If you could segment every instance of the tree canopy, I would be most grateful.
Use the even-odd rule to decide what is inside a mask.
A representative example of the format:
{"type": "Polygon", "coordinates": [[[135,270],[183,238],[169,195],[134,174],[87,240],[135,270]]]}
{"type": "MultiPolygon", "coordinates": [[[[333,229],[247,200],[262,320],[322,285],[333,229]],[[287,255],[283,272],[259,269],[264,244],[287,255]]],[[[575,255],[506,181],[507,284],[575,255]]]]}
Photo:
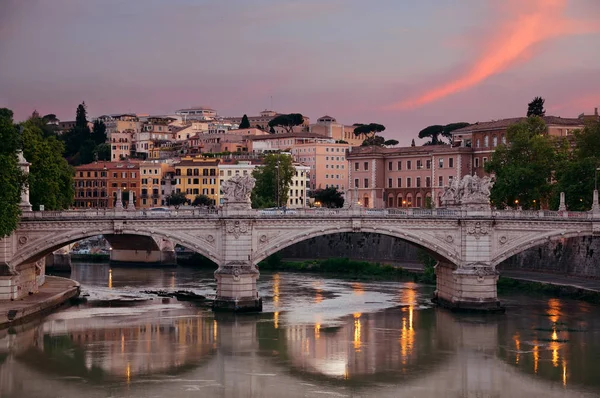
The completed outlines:
{"type": "Polygon", "coordinates": [[[291,156],[282,154],[268,154],[264,159],[262,165],[254,169],[252,174],[255,179],[255,186],[251,194],[252,208],[258,208],[278,207],[287,205],[289,189],[292,179],[295,174],[295,170],[291,156]]]}
{"type": "Polygon", "coordinates": [[[243,129],[250,128],[250,123],[248,118],[246,114],[244,114],[242,118],[242,120],[239,126],[240,129],[243,129]]]}
{"type": "Polygon", "coordinates": [[[293,127],[304,124],[304,118],[302,114],[296,113],[289,114],[285,114],[279,115],[273,118],[268,124],[270,133],[275,133],[275,127],[279,127],[284,128],[287,133],[291,133],[293,131],[293,127]]]}
{"type": "Polygon", "coordinates": [[[496,207],[501,208],[512,206],[528,209],[547,205],[553,189],[552,184],[552,177],[558,161],[567,149],[562,142],[545,134],[545,123],[540,117],[531,117],[526,120],[513,125],[507,129],[507,145],[502,144],[497,147],[490,160],[485,166],[486,172],[495,174],[495,183],[491,191],[490,199],[496,207]]]}
{"type": "Polygon", "coordinates": [[[20,144],[20,140],[17,128],[13,122],[13,112],[6,108],[0,108],[0,142],[2,142],[0,148],[0,238],[9,235],[16,229],[20,215],[20,210],[19,205],[21,192],[25,182],[24,177],[18,165],[18,159],[17,154],[20,144]]]}
{"type": "Polygon", "coordinates": [[[374,123],[368,124],[354,124],[355,128],[353,132],[357,137],[362,135],[366,139],[375,137],[379,133],[385,131],[385,126],[380,124],[374,123]]]}
{"type": "Polygon", "coordinates": [[[545,100],[541,97],[536,97],[528,104],[527,117],[534,116],[538,116],[540,117],[545,116],[545,111],[544,106],[545,100]]]}
{"type": "Polygon", "coordinates": [[[197,195],[194,199],[192,203],[192,206],[210,206],[214,204],[212,199],[207,196],[208,195],[200,194],[202,195],[197,195]]]}
{"type": "Polygon", "coordinates": [[[463,122],[457,122],[444,125],[431,125],[425,128],[419,132],[418,137],[422,139],[429,138],[429,140],[423,145],[444,145],[448,143],[442,141],[440,137],[447,138],[450,144],[452,140],[452,133],[453,131],[464,127],[469,126],[469,123],[463,122]]]}
{"type": "Polygon", "coordinates": [[[595,170],[600,167],[600,122],[595,122],[585,126],[583,130],[574,132],[574,150],[566,156],[562,156],[558,162],[555,174],[555,181],[554,190],[551,203],[553,208],[558,208],[560,192],[565,192],[565,202],[568,209],[574,211],[586,211],[590,209],[592,205],[592,193],[595,186],[594,178],[600,178],[600,171],[595,170]]]}
{"type": "Polygon", "coordinates": [[[73,177],[74,171],[63,156],[65,145],[54,136],[46,136],[42,128],[46,123],[44,119],[37,117],[32,117],[21,124],[23,131],[23,152],[27,161],[31,163],[28,179],[29,185],[30,201],[34,209],[38,209],[43,204],[46,210],[57,210],[66,209],[71,206],[74,196],[73,177]]]}
{"type": "Polygon", "coordinates": [[[315,199],[315,202],[319,202],[322,207],[333,208],[341,208],[344,204],[344,200],[343,193],[334,187],[330,187],[323,189],[317,189],[310,192],[310,197],[315,199]]]}
{"type": "Polygon", "coordinates": [[[173,206],[177,209],[182,205],[188,202],[188,200],[185,193],[183,192],[173,192],[165,198],[166,200],[167,205],[172,206],[173,206]]]}
{"type": "Polygon", "coordinates": [[[99,145],[103,145],[107,141],[106,128],[104,123],[100,121],[95,121],[93,125],[93,130],[90,130],[87,119],[87,110],[84,102],[77,106],[76,115],[76,123],[74,127],[62,135],[61,138],[65,145],[65,156],[70,164],[75,165],[92,163],[95,159],[95,153],[100,153],[99,145]]]}

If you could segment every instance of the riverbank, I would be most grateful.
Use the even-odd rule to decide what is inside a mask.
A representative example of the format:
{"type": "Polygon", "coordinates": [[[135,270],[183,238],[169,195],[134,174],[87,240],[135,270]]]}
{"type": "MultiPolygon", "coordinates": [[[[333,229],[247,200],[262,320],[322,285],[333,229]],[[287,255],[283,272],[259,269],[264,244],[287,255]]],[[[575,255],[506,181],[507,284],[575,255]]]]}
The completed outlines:
{"type": "Polygon", "coordinates": [[[70,299],[78,296],[80,292],[80,284],[73,280],[65,278],[52,276],[46,276],[46,280],[43,286],[40,287],[39,292],[25,297],[19,300],[9,301],[0,301],[0,329],[12,326],[46,314],[68,302],[70,299]]]}

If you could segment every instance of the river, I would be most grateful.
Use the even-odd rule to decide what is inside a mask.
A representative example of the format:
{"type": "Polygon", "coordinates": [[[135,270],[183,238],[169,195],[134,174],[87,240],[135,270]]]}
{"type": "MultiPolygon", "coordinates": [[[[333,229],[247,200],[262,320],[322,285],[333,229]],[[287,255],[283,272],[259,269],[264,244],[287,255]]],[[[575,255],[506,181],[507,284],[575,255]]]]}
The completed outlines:
{"type": "Polygon", "coordinates": [[[187,302],[158,298],[140,291],[162,289],[183,289],[210,296],[215,288],[212,271],[187,268],[165,269],[110,268],[104,264],[74,264],[71,277],[80,282],[89,302],[64,309],[36,322],[0,331],[0,396],[4,398],[139,397],[533,397],[600,397],[600,307],[583,302],[528,295],[500,297],[508,309],[504,315],[460,315],[430,305],[432,287],[406,282],[352,282],[313,275],[288,273],[260,274],[259,291],[264,301],[263,314],[213,314],[209,309],[187,302]],[[106,299],[147,300],[130,305],[106,306],[106,299]]]}

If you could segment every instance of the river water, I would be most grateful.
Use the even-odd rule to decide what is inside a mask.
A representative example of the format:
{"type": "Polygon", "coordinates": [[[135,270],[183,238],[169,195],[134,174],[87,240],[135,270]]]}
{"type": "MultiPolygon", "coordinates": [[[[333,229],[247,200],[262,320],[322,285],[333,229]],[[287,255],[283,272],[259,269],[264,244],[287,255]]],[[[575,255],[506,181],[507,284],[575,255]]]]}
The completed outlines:
{"type": "Polygon", "coordinates": [[[259,291],[264,301],[264,313],[249,315],[213,314],[209,309],[173,299],[162,299],[140,291],[155,289],[190,290],[210,297],[215,288],[212,271],[189,269],[111,269],[105,264],[75,264],[71,277],[81,282],[89,303],[67,308],[33,323],[0,331],[0,396],[4,398],[53,397],[486,397],[600,397],[600,307],[581,302],[538,296],[505,296],[506,315],[459,315],[430,305],[432,288],[411,283],[387,282],[361,283],[294,273],[260,274],[259,291]],[[107,305],[107,300],[146,300],[134,304],[107,305]]]}

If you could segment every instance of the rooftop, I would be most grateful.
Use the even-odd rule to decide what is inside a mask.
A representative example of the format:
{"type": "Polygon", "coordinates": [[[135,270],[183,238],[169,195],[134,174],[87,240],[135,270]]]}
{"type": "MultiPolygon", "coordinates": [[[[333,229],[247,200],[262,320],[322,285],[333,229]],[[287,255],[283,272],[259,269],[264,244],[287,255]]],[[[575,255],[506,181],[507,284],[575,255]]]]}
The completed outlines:
{"type": "MultiPolygon", "coordinates": [[[[476,132],[480,131],[505,129],[514,124],[518,123],[527,119],[526,117],[519,117],[515,118],[511,118],[496,120],[485,122],[478,122],[466,127],[452,131],[453,135],[476,132]]],[[[583,126],[583,121],[578,118],[563,118],[555,116],[544,116],[542,118],[547,125],[571,126],[575,127],[579,126],[583,126]]]]}

